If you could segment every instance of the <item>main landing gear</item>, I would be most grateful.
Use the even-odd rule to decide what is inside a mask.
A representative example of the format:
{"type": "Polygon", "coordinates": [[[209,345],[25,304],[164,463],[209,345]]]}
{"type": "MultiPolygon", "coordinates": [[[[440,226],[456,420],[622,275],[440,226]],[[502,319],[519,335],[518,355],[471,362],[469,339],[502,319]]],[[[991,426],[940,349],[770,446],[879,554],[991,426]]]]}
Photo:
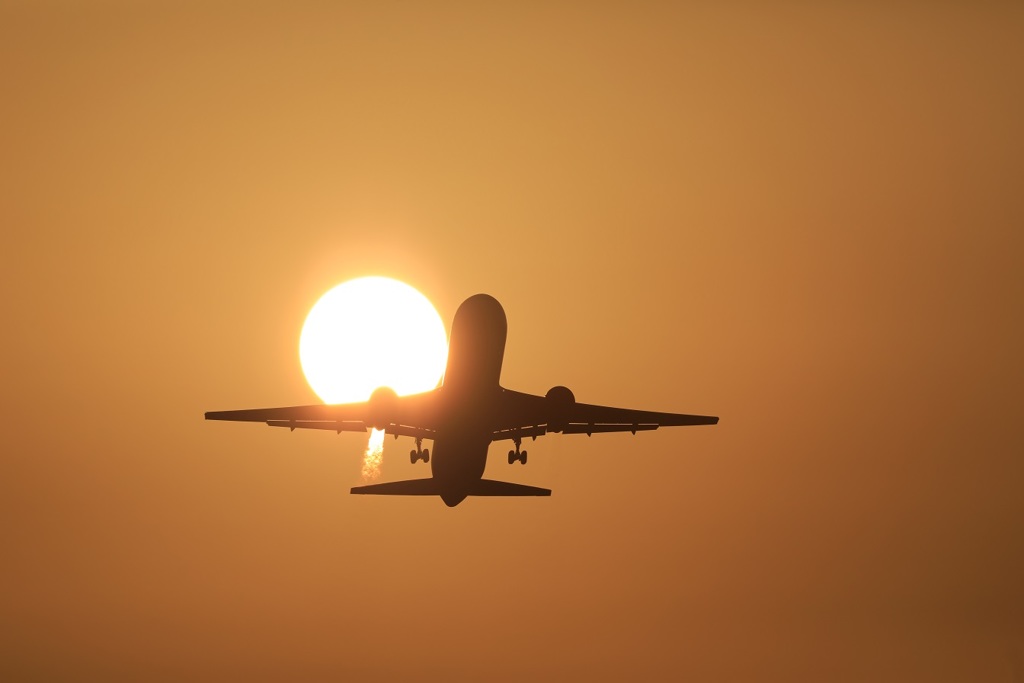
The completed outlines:
{"type": "Polygon", "coordinates": [[[528,451],[520,451],[521,439],[518,438],[514,439],[515,449],[508,452],[508,464],[512,464],[519,460],[524,466],[527,462],[528,451]]]}
{"type": "Polygon", "coordinates": [[[410,451],[410,463],[415,464],[422,459],[424,463],[429,463],[430,454],[428,449],[421,449],[422,439],[416,439],[416,449],[410,451]]]}

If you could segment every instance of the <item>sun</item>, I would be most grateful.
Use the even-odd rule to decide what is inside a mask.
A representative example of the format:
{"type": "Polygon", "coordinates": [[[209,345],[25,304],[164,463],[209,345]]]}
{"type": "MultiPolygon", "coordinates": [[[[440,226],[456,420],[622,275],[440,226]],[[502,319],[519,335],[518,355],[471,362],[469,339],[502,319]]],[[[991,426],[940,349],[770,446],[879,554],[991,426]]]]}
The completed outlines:
{"type": "Polygon", "coordinates": [[[423,392],[436,387],[443,373],[447,357],[447,336],[443,322],[431,302],[415,288],[396,280],[383,277],[364,277],[340,284],[325,293],[310,310],[300,334],[299,352],[302,369],[312,389],[327,404],[366,401],[379,386],[388,386],[400,395],[423,392]]]}

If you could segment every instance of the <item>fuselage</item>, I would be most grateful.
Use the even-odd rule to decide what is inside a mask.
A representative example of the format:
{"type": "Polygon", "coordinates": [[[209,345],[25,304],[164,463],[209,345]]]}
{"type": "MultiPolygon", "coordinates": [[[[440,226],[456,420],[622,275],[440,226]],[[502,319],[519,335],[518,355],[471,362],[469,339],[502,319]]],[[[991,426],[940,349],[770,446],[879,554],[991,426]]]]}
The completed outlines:
{"type": "Polygon", "coordinates": [[[439,485],[443,501],[449,506],[457,505],[467,496],[474,482],[482,478],[492,434],[495,411],[502,390],[499,383],[507,334],[507,320],[503,309],[497,300],[487,294],[478,294],[464,301],[456,312],[452,325],[447,363],[442,385],[438,390],[444,409],[445,419],[437,428],[430,460],[432,475],[439,485]]]}

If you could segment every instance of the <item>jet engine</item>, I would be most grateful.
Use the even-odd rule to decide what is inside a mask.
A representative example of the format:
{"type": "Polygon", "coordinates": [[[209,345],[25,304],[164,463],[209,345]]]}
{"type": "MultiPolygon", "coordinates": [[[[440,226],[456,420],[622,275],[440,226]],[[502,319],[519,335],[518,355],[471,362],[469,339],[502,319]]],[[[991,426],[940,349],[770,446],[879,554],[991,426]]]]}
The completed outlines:
{"type": "Polygon", "coordinates": [[[562,432],[571,420],[572,409],[575,403],[574,393],[565,386],[555,386],[548,391],[545,397],[548,407],[547,432],[562,432]]]}
{"type": "Polygon", "coordinates": [[[389,425],[396,422],[398,399],[397,393],[391,388],[384,385],[374,390],[368,402],[369,424],[379,430],[383,430],[389,425]]]}

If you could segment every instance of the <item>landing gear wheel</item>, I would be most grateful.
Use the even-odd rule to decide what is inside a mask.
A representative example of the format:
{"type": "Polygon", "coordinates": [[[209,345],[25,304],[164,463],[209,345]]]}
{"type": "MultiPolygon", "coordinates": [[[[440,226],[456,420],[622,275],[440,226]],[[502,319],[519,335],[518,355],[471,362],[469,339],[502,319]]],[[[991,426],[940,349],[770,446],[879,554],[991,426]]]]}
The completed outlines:
{"type": "Polygon", "coordinates": [[[425,463],[429,463],[430,458],[430,454],[429,449],[423,449],[422,454],[422,458],[424,462],[425,463]]]}
{"type": "Polygon", "coordinates": [[[528,453],[525,450],[521,452],[521,455],[519,459],[524,466],[527,462],[527,457],[528,453]]]}
{"type": "Polygon", "coordinates": [[[410,453],[410,460],[411,464],[415,464],[418,460],[417,453],[415,450],[411,450],[410,453]]]}
{"type": "Polygon", "coordinates": [[[515,451],[511,450],[510,449],[507,456],[509,465],[513,464],[516,460],[516,456],[515,451]]]}

